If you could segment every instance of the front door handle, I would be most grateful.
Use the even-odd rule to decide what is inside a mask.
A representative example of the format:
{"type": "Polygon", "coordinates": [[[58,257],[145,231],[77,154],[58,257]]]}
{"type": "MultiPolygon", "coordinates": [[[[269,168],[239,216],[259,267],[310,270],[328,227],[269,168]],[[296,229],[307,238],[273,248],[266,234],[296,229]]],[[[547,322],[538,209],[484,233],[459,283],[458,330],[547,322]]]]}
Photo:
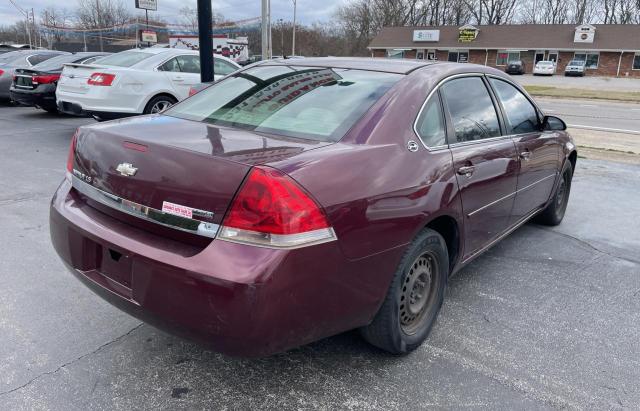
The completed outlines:
{"type": "Polygon", "coordinates": [[[531,157],[531,151],[527,150],[524,151],[519,154],[519,155],[522,160],[529,160],[531,157]]]}
{"type": "Polygon", "coordinates": [[[473,166],[461,166],[463,167],[458,168],[457,172],[460,176],[461,175],[468,177],[472,177],[471,176],[475,170],[475,167],[473,166]]]}

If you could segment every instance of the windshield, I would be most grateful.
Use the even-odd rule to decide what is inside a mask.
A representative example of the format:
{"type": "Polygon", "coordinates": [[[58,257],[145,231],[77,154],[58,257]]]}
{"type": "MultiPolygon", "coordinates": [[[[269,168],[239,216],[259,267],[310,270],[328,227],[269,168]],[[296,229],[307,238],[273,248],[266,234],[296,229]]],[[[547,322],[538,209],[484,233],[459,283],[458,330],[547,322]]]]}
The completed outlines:
{"type": "Polygon", "coordinates": [[[574,60],[570,61],[569,65],[576,66],[581,66],[585,64],[585,62],[580,60],[574,60]]]}
{"type": "Polygon", "coordinates": [[[549,62],[540,62],[538,63],[537,64],[537,65],[542,67],[553,66],[553,63],[549,62]]]}
{"type": "Polygon", "coordinates": [[[100,59],[95,62],[104,65],[122,67],[130,67],[154,55],[149,53],[134,51],[126,51],[118,53],[100,59]]]}
{"type": "Polygon", "coordinates": [[[167,115],[219,125],[240,128],[255,131],[323,141],[338,141],[373,104],[400,79],[403,75],[360,70],[266,65],[252,68],[230,76],[166,111],[167,115]]]}

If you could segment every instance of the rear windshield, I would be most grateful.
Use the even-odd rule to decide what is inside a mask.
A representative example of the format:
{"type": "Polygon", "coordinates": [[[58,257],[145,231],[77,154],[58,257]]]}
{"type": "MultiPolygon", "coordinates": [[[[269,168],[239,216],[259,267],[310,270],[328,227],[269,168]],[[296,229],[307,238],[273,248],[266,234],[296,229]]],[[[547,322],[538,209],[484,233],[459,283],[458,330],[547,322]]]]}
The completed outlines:
{"type": "Polygon", "coordinates": [[[585,62],[580,60],[574,60],[570,61],[569,65],[573,65],[580,66],[585,64],[585,62]]]}
{"type": "Polygon", "coordinates": [[[537,65],[542,66],[551,66],[554,64],[551,62],[540,62],[538,63],[537,64],[537,65]]]}
{"type": "Polygon", "coordinates": [[[403,75],[347,69],[280,66],[260,66],[232,75],[168,110],[165,114],[181,118],[260,132],[324,141],[338,141],[373,104],[400,79],[403,75]]]}
{"type": "Polygon", "coordinates": [[[54,57],[47,60],[34,66],[33,69],[42,70],[44,71],[49,70],[55,70],[62,69],[63,64],[75,62],[82,59],[87,58],[82,56],[74,55],[61,55],[54,57]]]}
{"type": "Polygon", "coordinates": [[[103,58],[99,60],[99,64],[104,65],[122,67],[130,67],[154,55],[150,53],[131,51],[125,51],[108,56],[103,58]]]}

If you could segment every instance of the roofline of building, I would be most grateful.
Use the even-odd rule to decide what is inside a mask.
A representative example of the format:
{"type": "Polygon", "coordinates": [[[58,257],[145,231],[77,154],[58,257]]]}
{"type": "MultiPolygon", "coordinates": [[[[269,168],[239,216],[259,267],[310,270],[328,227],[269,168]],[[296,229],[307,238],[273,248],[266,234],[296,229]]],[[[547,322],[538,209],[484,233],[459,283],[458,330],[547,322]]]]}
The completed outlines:
{"type": "Polygon", "coordinates": [[[523,51],[538,50],[559,51],[557,52],[566,51],[587,51],[610,52],[618,52],[622,53],[627,52],[632,52],[639,53],[640,49],[636,50],[624,49],[609,49],[587,48],[582,49],[574,48],[570,49],[566,48],[555,48],[543,47],[537,48],[529,47],[525,48],[511,47],[468,47],[462,46],[458,47],[442,46],[428,46],[423,46],[368,46],[367,50],[388,49],[408,50],[419,49],[453,50],[514,50],[523,51]]]}

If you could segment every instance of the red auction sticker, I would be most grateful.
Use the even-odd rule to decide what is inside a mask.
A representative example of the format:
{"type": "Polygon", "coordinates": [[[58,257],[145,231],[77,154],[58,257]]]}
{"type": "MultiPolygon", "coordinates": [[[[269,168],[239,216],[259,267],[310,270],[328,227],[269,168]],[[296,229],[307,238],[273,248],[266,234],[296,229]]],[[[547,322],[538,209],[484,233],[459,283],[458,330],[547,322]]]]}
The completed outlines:
{"type": "Polygon", "coordinates": [[[193,213],[191,208],[177,204],[172,203],[163,201],[162,210],[163,212],[183,217],[188,218],[192,218],[193,213]]]}

